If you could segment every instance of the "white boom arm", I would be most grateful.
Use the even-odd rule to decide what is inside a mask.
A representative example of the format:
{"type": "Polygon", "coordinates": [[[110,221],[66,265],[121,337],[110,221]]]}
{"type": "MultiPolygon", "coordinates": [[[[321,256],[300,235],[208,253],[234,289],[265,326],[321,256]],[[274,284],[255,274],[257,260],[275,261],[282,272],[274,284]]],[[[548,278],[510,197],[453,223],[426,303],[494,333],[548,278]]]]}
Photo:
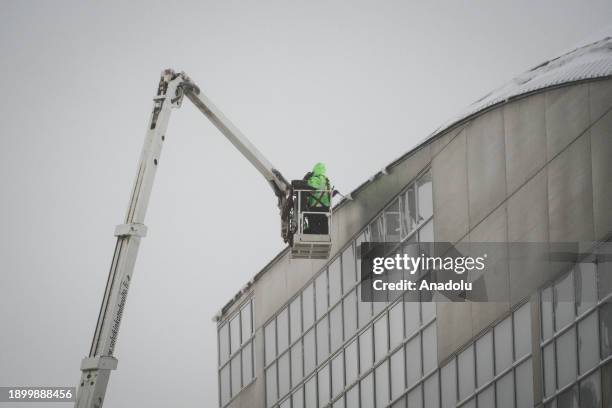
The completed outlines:
{"type": "Polygon", "coordinates": [[[116,369],[118,361],[113,355],[141,238],[147,234],[144,220],[170,115],[172,108],[179,108],[185,94],[257,169],[272,186],[279,200],[281,210],[291,186],[284,178],[248,140],[199,90],[186,75],[166,69],[162,74],[158,88],[141,155],[137,174],[124,223],[118,226],[115,231],[117,240],[99,315],[89,354],[81,363],[81,374],[75,406],[77,408],[100,408],[103,404],[111,370],[116,369]]]}

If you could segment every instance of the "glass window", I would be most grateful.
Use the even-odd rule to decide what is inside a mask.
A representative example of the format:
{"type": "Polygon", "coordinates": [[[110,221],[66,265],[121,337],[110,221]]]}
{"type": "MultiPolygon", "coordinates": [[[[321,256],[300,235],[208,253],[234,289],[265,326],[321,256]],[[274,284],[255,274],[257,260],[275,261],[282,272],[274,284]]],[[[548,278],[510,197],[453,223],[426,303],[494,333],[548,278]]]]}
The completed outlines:
{"type": "Polygon", "coordinates": [[[419,303],[411,301],[404,299],[404,317],[406,337],[410,337],[420,326],[420,322],[419,303]]]}
{"type": "Polygon", "coordinates": [[[529,302],[515,311],[513,316],[514,330],[514,343],[516,359],[518,359],[526,355],[531,353],[531,320],[530,316],[531,312],[531,307],[529,302]]]}
{"type": "Polygon", "coordinates": [[[401,218],[402,238],[408,236],[415,228],[417,223],[416,220],[417,215],[416,204],[416,197],[415,188],[412,184],[405,193],[401,195],[401,218]]]}
{"type": "Polygon", "coordinates": [[[279,354],[283,352],[287,349],[289,342],[289,332],[288,311],[286,307],[277,315],[277,353],[279,354]]]}
{"type": "Polygon", "coordinates": [[[555,330],[558,331],[570,323],[574,320],[574,289],[573,274],[569,273],[557,283],[554,285],[555,326],[555,330]]]}
{"type": "Polygon", "coordinates": [[[222,368],[220,373],[221,393],[221,404],[224,405],[229,401],[230,397],[230,364],[228,364],[222,368]]]}
{"type": "Polygon", "coordinates": [[[275,334],[276,321],[272,320],[266,325],[264,330],[265,342],[265,365],[269,364],[275,358],[276,354],[276,332],[275,334]]]}
{"type": "Polygon", "coordinates": [[[358,305],[358,319],[360,328],[364,327],[370,320],[372,316],[372,302],[362,301],[361,296],[361,285],[357,285],[358,295],[357,301],[358,305]]]}
{"type": "Polygon", "coordinates": [[[478,394],[477,399],[478,403],[478,407],[495,407],[495,401],[494,403],[495,397],[494,388],[493,384],[486,389],[482,392],[478,394]]]}
{"type": "Polygon", "coordinates": [[[300,337],[302,331],[301,322],[301,300],[299,296],[291,302],[289,307],[290,313],[290,338],[291,344],[300,337]]]}
{"type": "Polygon", "coordinates": [[[319,407],[323,407],[329,402],[330,398],[330,382],[329,365],[326,364],[317,372],[318,384],[319,407]]]}
{"type": "Polygon", "coordinates": [[[291,408],[290,403],[291,405],[291,401],[290,398],[286,398],[279,406],[279,408],[291,408]]]}
{"type": "Polygon", "coordinates": [[[328,357],[329,353],[329,335],[328,320],[327,316],[321,320],[317,323],[316,327],[317,345],[317,363],[319,364],[328,357]]]}
{"type": "Polygon", "coordinates": [[[517,408],[531,408],[534,406],[533,397],[533,381],[532,362],[530,358],[518,366],[515,373],[516,383],[516,398],[517,408]]]}
{"type": "Polygon", "coordinates": [[[372,331],[371,327],[366,330],[359,336],[360,364],[360,372],[363,373],[371,367],[373,363],[373,354],[372,335],[372,331]]]}
{"type": "Polygon", "coordinates": [[[357,328],[357,316],[356,293],[356,289],[353,289],[343,300],[343,310],[344,318],[343,320],[345,337],[348,338],[352,336],[356,332],[357,328]]]}
{"type": "Polygon", "coordinates": [[[421,386],[419,385],[409,392],[407,396],[408,407],[411,408],[423,408],[423,398],[422,393],[421,386]]]}
{"type": "Polygon", "coordinates": [[[418,334],[409,341],[406,345],[405,353],[406,361],[406,365],[407,387],[409,387],[416,383],[422,376],[421,363],[421,341],[420,334],[418,334]]]}
{"type": "Polygon", "coordinates": [[[323,271],[315,280],[315,288],[316,310],[316,319],[319,319],[327,311],[328,307],[327,281],[327,271],[323,271]]]}
{"type": "Polygon", "coordinates": [[[242,308],[241,313],[242,335],[242,343],[244,343],[251,337],[252,331],[252,314],[251,303],[250,301],[242,308]]]}
{"type": "Polygon", "coordinates": [[[253,371],[253,366],[252,347],[253,343],[251,342],[245,346],[242,350],[242,383],[244,387],[252,380],[254,376],[253,371]]]}
{"type": "Polygon", "coordinates": [[[346,372],[346,384],[349,385],[358,378],[358,362],[357,341],[355,340],[346,346],[345,350],[346,372]]]}
{"type": "Polygon", "coordinates": [[[402,398],[393,403],[392,408],[407,408],[406,402],[406,398],[404,397],[402,397],[402,398]]]}
{"type": "Polygon", "coordinates": [[[375,361],[380,361],[387,354],[388,350],[388,328],[387,315],[383,313],[383,316],[377,320],[374,324],[374,335],[375,357],[375,361]]]}
{"type": "Polygon", "coordinates": [[[304,363],[304,375],[308,375],[313,370],[316,365],[316,351],[314,335],[314,329],[312,329],[306,333],[303,339],[304,363]]]}
{"type": "Polygon", "coordinates": [[[576,306],[579,315],[592,308],[596,305],[597,297],[597,277],[595,265],[594,263],[581,263],[576,266],[575,273],[576,297],[576,306]]]}
{"type": "Polygon", "coordinates": [[[595,372],[585,379],[580,383],[580,402],[579,406],[582,408],[601,408],[601,387],[599,371],[595,371],[595,372]]]}
{"type": "Polygon", "coordinates": [[[455,408],[456,403],[457,399],[457,391],[456,386],[457,382],[456,369],[456,362],[453,358],[446,366],[442,367],[440,371],[441,391],[441,396],[442,408],[455,408]]]}
{"type": "Polygon", "coordinates": [[[383,215],[379,215],[369,226],[371,239],[372,242],[384,242],[385,240],[384,224],[383,215]]]}
{"type": "Polygon", "coordinates": [[[552,288],[548,287],[542,291],[541,309],[542,327],[542,339],[545,340],[550,338],[553,334],[553,303],[552,288]]]}
{"type": "Polygon", "coordinates": [[[439,407],[438,381],[438,375],[439,374],[435,373],[428,378],[424,383],[424,406],[428,408],[435,408],[439,407]]]}
{"type": "Polygon", "coordinates": [[[330,331],[331,351],[333,352],[338,349],[338,347],[342,345],[343,341],[343,335],[342,331],[343,327],[342,316],[342,304],[338,304],[337,306],[333,308],[329,315],[330,323],[330,331]]]}
{"type": "Polygon", "coordinates": [[[602,359],[612,354],[612,303],[604,303],[600,310],[600,335],[602,359]]]}
{"type": "Polygon", "coordinates": [[[384,218],[386,237],[385,242],[400,242],[400,210],[399,199],[395,199],[390,205],[389,207],[384,210],[384,218]]]}
{"type": "Polygon", "coordinates": [[[328,270],[329,288],[329,293],[330,305],[334,305],[341,298],[342,294],[342,286],[341,281],[342,279],[340,263],[340,257],[337,257],[330,265],[328,270]]]}
{"type": "Polygon", "coordinates": [[[389,373],[388,360],[386,360],[375,369],[376,398],[376,408],[382,408],[386,407],[390,400],[389,397],[389,373]]]}
{"type": "Polygon", "coordinates": [[[220,365],[224,364],[228,360],[229,356],[229,343],[230,345],[229,337],[229,333],[228,324],[224,324],[219,330],[219,338],[218,342],[219,346],[219,361],[220,365]]]}
{"type": "Polygon", "coordinates": [[[605,259],[598,259],[597,269],[598,281],[598,293],[599,299],[605,298],[608,294],[612,293],[612,262],[605,259]]]}
{"type": "Polygon", "coordinates": [[[561,388],[568,384],[576,379],[576,368],[577,364],[576,357],[576,332],[574,327],[556,339],[558,382],[558,387],[561,388]]]}
{"type": "Polygon", "coordinates": [[[341,397],[333,403],[332,407],[335,408],[344,408],[344,398],[343,396],[341,397]]]}
{"type": "Polygon", "coordinates": [[[595,311],[579,322],[578,329],[578,337],[580,374],[583,374],[599,362],[599,347],[597,333],[597,311],[595,311]]]}
{"type": "Polygon", "coordinates": [[[505,369],[511,365],[513,360],[512,355],[512,334],[511,319],[507,318],[496,326],[494,330],[495,352],[495,362],[496,374],[500,374],[505,369]]]}
{"type": "Polygon", "coordinates": [[[290,384],[289,353],[287,352],[279,358],[278,363],[278,373],[279,395],[281,398],[289,392],[290,388],[290,384]]]}
{"type": "Polygon", "coordinates": [[[355,240],[356,262],[357,280],[361,280],[361,243],[364,242],[368,242],[369,240],[369,232],[367,226],[366,228],[362,234],[358,236],[355,240]]]}
{"type": "Polygon", "coordinates": [[[306,287],[302,293],[303,322],[303,330],[306,331],[314,322],[314,295],[313,284],[311,284],[306,287]]]}
{"type": "Polygon", "coordinates": [[[292,408],[304,408],[304,394],[303,389],[301,386],[300,388],[294,391],[292,395],[292,408]]]}
{"type": "Polygon", "coordinates": [[[338,395],[344,388],[344,356],[341,350],[332,360],[331,366],[332,372],[331,379],[332,377],[332,398],[338,395]]]}
{"type": "Polygon", "coordinates": [[[269,406],[276,402],[278,398],[277,393],[277,381],[276,364],[272,364],[266,371],[266,395],[267,405],[269,406]]]}
{"type": "Polygon", "coordinates": [[[422,301],[421,304],[422,321],[424,325],[425,324],[432,320],[435,316],[436,312],[436,306],[435,302],[427,301],[422,301]]]}
{"type": "Polygon", "coordinates": [[[458,355],[458,369],[459,391],[459,400],[463,400],[474,392],[475,388],[475,362],[474,349],[471,344],[468,348],[458,355]]]}
{"type": "Polygon", "coordinates": [[[423,370],[426,375],[428,373],[437,366],[437,348],[436,325],[431,323],[423,332],[423,339],[422,343],[423,347],[423,370]]]}
{"type": "Polygon", "coordinates": [[[313,376],[305,383],[305,407],[309,408],[312,407],[317,407],[317,386],[316,384],[317,376],[313,376]]]}
{"type": "Polygon", "coordinates": [[[297,385],[303,377],[303,369],[302,350],[302,346],[301,342],[296,342],[291,349],[291,377],[292,381],[291,382],[293,386],[297,385]]]}
{"type": "Polygon", "coordinates": [[[513,373],[509,372],[496,382],[496,394],[497,408],[514,408],[514,392],[513,373]]]}
{"type": "Polygon", "coordinates": [[[477,383],[479,387],[490,381],[493,377],[493,348],[492,333],[491,330],[476,341],[476,347],[477,383]]]}
{"type": "Polygon", "coordinates": [[[543,351],[544,373],[544,381],[545,395],[549,396],[553,394],[556,387],[555,372],[554,344],[555,343],[550,343],[545,347],[543,351]]]}
{"type": "Polygon", "coordinates": [[[557,408],[579,408],[578,401],[578,391],[576,387],[573,387],[568,390],[562,393],[557,399],[557,408]]]}
{"type": "Polygon", "coordinates": [[[365,377],[361,380],[360,384],[361,408],[374,408],[374,394],[372,372],[365,377]]]}
{"type": "Polygon", "coordinates": [[[390,360],[391,382],[391,399],[394,400],[402,394],[405,388],[405,370],[404,349],[400,348],[391,356],[390,360]]]}
{"type": "Polygon", "coordinates": [[[346,407],[348,408],[359,407],[359,388],[357,384],[356,386],[352,387],[346,394],[346,407]]]}
{"type": "Polygon", "coordinates": [[[403,302],[400,301],[393,306],[389,311],[390,345],[390,349],[393,349],[402,342],[403,336],[403,309],[404,307],[403,302]]]}
{"type": "Polygon", "coordinates": [[[241,341],[240,328],[240,317],[237,313],[235,317],[231,319],[230,324],[230,340],[231,348],[230,353],[234,353],[239,349],[241,341]]]}
{"type": "Polygon", "coordinates": [[[432,187],[431,175],[429,171],[424,174],[417,180],[418,194],[418,199],[419,221],[425,220],[432,216],[433,214],[432,187]]]}
{"type": "Polygon", "coordinates": [[[343,292],[346,293],[354,286],[357,281],[356,279],[355,260],[355,256],[352,245],[350,245],[342,252],[342,265],[343,287],[343,292]]]}

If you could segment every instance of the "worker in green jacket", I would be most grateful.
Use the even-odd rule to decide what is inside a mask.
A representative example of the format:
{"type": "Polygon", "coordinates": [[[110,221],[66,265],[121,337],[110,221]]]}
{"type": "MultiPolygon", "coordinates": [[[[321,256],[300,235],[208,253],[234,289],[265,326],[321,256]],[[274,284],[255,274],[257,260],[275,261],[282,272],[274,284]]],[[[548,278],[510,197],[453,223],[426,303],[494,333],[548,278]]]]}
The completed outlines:
{"type": "MultiPolygon", "coordinates": [[[[319,162],[314,166],[312,171],[306,174],[303,179],[312,190],[318,190],[309,194],[307,202],[308,206],[307,211],[312,212],[328,212],[331,200],[330,194],[331,188],[330,182],[326,175],[326,168],[325,164],[319,162]]],[[[317,234],[329,234],[329,228],[327,215],[323,214],[307,214],[306,220],[307,224],[306,233],[317,234]]]]}

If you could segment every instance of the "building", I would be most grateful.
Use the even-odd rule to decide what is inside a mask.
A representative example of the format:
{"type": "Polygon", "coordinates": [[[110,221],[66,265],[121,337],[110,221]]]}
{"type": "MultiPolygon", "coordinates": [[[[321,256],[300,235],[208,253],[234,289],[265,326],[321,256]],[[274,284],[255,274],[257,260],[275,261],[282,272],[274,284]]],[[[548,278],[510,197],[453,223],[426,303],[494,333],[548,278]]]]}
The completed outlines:
{"type": "Polygon", "coordinates": [[[360,302],[356,250],[362,241],[434,241],[513,242],[608,241],[612,232],[612,39],[607,38],[543,63],[487,95],[362,185],[334,208],[332,255],[328,261],[290,260],[288,250],[281,252],[224,307],[218,316],[219,398],[220,407],[294,408],[473,407],[612,407],[612,303],[612,265],[586,256],[580,266],[586,274],[555,268],[528,277],[508,264],[496,288],[507,293],[507,301],[494,303],[404,302],[400,299],[386,302],[360,302]],[[599,295],[585,302],[585,290],[599,295]],[[561,292],[575,301],[558,302],[561,292]]]}

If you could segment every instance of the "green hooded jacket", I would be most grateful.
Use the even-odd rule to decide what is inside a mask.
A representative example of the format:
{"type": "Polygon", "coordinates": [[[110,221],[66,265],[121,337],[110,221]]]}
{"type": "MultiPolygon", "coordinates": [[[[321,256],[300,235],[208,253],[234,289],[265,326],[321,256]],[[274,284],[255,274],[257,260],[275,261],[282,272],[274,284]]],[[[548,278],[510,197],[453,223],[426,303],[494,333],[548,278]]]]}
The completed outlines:
{"type": "MultiPolygon", "coordinates": [[[[322,163],[317,163],[313,168],[309,178],[307,180],[307,184],[311,187],[317,190],[330,190],[330,185],[329,180],[326,175],[326,166],[322,163]]],[[[308,199],[309,206],[318,207],[322,205],[328,207],[330,206],[330,194],[327,192],[317,192],[312,194],[308,199]]]]}

